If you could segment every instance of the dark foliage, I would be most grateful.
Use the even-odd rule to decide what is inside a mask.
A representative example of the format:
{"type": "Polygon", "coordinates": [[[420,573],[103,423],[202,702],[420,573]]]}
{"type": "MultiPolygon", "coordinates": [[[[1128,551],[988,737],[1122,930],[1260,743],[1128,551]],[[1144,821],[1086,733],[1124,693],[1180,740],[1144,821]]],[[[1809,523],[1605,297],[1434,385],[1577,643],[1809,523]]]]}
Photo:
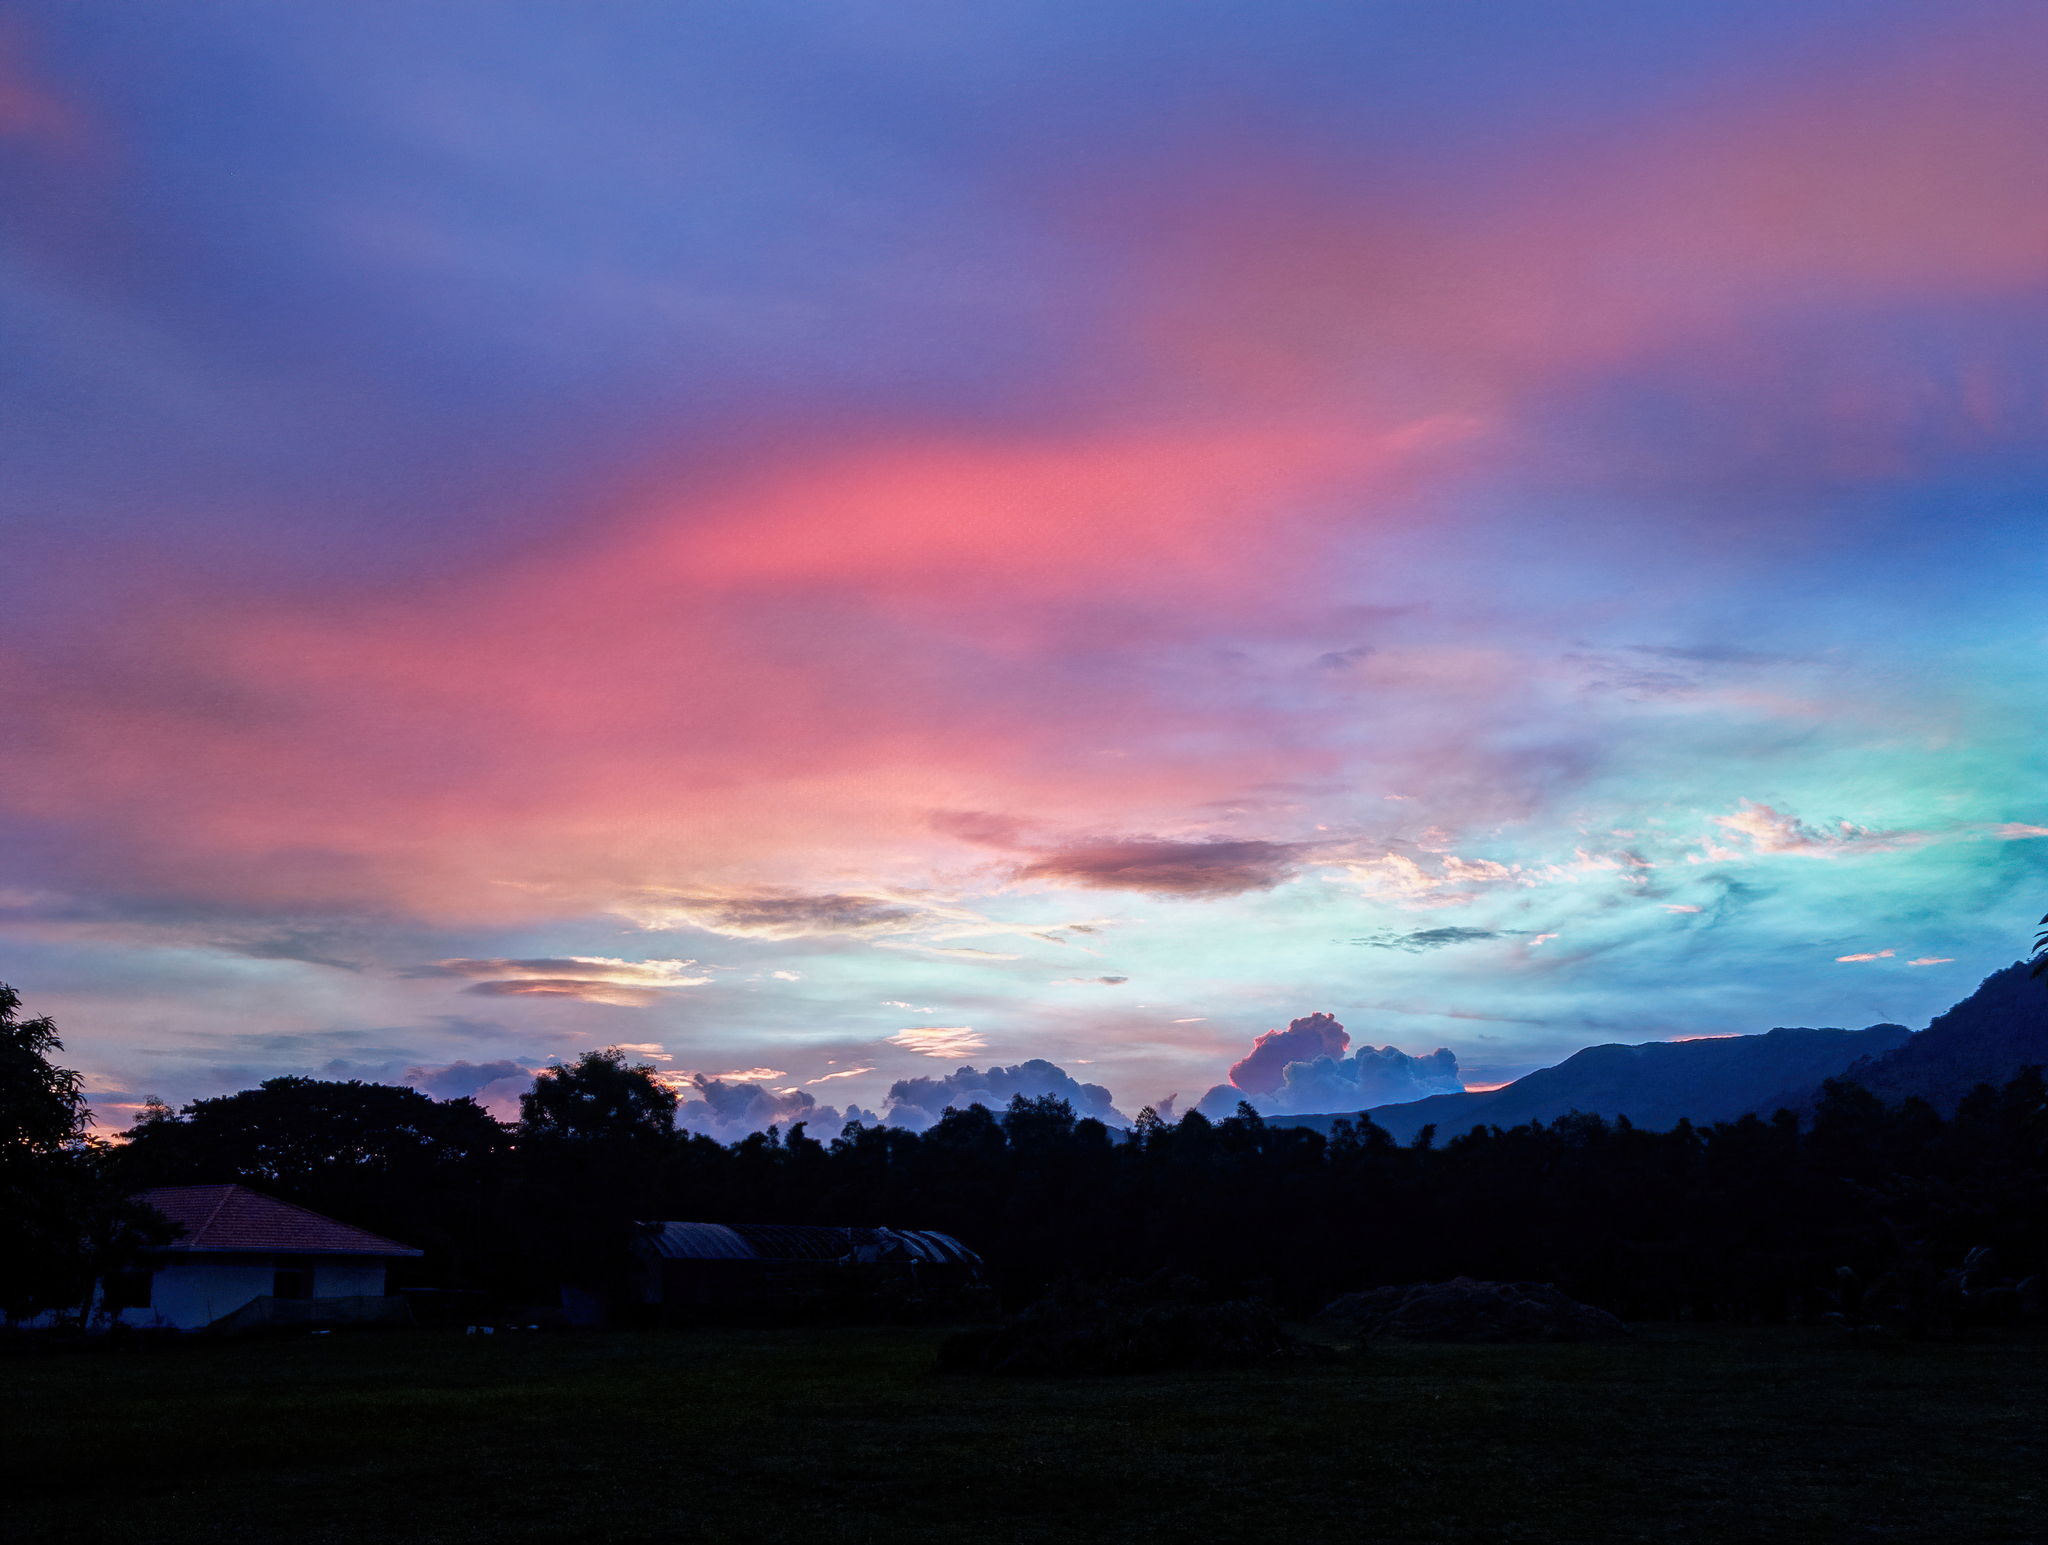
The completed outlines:
{"type": "Polygon", "coordinates": [[[517,1249],[498,1230],[512,1145],[508,1131],[470,1099],[438,1101],[408,1088],[284,1076],[229,1096],[193,1102],[179,1114],[154,1104],[113,1158],[129,1188],[237,1182],[426,1251],[419,1278],[434,1285],[457,1286],[478,1278],[500,1277],[517,1267],[517,1249]]]}
{"type": "Polygon", "coordinates": [[[2016,1286],[2048,1266],[2043,1152],[2027,1121],[2044,1099],[2039,1071],[1968,1094],[1949,1118],[1916,1099],[1888,1104],[1853,1084],[1830,1082],[1809,1123],[1789,1113],[1656,1131],[1582,1115],[1397,1143],[1371,1121],[1338,1121],[1330,1134],[1267,1124],[1248,1111],[1218,1123],[1196,1114],[1116,1132],[1053,1097],[1013,1099],[1007,1110],[950,1109],[924,1133],[855,1124],[827,1145],[798,1127],[725,1144],[668,1129],[666,1097],[653,1072],[602,1052],[553,1074],[518,1128],[503,1129],[470,1104],[368,1086],[284,1080],[144,1123],[118,1158],[130,1186],[238,1179],[427,1250],[410,1281],[536,1303],[565,1280],[599,1291],[624,1274],[631,1219],[900,1226],[944,1230],[982,1254],[1008,1305],[1027,1306],[1063,1280],[1144,1280],[1163,1270],[1304,1318],[1346,1291],[1455,1278],[1541,1283],[1628,1320],[1686,1317],[1762,1321],[1819,1315],[1840,1267],[1889,1284],[1888,1323],[1917,1332],[2017,1313],[2016,1286]],[[1977,1249],[1991,1251],[1968,1280],[1955,1276],[1977,1249]]]}
{"type": "Polygon", "coordinates": [[[145,1250],[173,1238],[174,1229],[154,1211],[131,1202],[108,1147],[88,1139],[89,1114],[80,1075],[49,1060],[63,1048],[51,1018],[20,1019],[16,990],[0,983],[0,1311],[11,1323],[50,1311],[83,1318],[94,1301],[98,1285],[134,1267],[145,1250]]]}

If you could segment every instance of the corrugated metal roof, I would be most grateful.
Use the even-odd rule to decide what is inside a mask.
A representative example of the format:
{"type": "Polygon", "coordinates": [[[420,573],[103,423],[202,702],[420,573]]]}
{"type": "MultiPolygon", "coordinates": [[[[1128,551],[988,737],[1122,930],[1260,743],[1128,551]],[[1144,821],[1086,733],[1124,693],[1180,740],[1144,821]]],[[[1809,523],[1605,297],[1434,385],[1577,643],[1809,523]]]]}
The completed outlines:
{"type": "Polygon", "coordinates": [[[981,1258],[949,1236],[934,1232],[877,1228],[739,1224],[731,1226],[684,1222],[641,1223],[643,1245],[650,1254],[664,1259],[759,1260],[768,1262],[921,1260],[935,1264],[979,1266],[981,1258]]]}
{"type": "Polygon", "coordinates": [[[725,1226],[685,1222],[640,1224],[646,1245],[659,1257],[674,1259],[758,1259],[756,1252],[746,1240],[725,1226]]]}
{"type": "Polygon", "coordinates": [[[185,1233],[165,1248],[175,1251],[240,1251],[295,1254],[340,1254],[414,1257],[423,1252],[235,1184],[160,1188],[140,1192],[137,1198],[184,1227],[185,1233]]]}
{"type": "Polygon", "coordinates": [[[834,1261],[847,1258],[861,1248],[879,1243],[876,1230],[857,1228],[837,1228],[817,1226],[734,1224],[734,1231],[746,1239],[761,1259],[775,1261],[834,1261]]]}
{"type": "Polygon", "coordinates": [[[942,1264],[981,1265],[981,1258],[951,1237],[934,1231],[888,1230],[919,1258],[942,1264]]]}

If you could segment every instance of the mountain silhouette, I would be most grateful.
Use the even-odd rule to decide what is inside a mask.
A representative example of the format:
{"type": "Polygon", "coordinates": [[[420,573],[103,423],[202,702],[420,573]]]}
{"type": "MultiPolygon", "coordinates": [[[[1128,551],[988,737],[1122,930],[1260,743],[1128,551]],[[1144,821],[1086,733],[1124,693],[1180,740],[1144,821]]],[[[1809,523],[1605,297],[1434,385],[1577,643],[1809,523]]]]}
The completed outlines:
{"type": "MultiPolygon", "coordinates": [[[[2004,1084],[2027,1065],[2048,1063],[2048,993],[2022,962],[1992,975],[1974,993],[1916,1034],[1903,1025],[1882,1024],[1859,1030],[1780,1027],[1761,1034],[1585,1048],[1554,1067],[1536,1071],[1496,1091],[1447,1094],[1370,1109],[1371,1119],[1404,1143],[1430,1123],[1446,1138],[1482,1124],[1510,1127],[1579,1111],[1662,1131],[1684,1117],[1701,1124],[1784,1108],[1810,1113],[1827,1078],[1850,1078],[1891,1102],[1918,1095],[1948,1115],[1976,1083],[2004,1084]]],[[[1327,1133],[1340,1112],[1322,1115],[1266,1117],[1269,1124],[1308,1126],[1327,1133]]]]}
{"type": "MultiPolygon", "coordinates": [[[[1975,993],[1933,1020],[1926,1029],[1895,1048],[1858,1059],[1837,1076],[1858,1083],[1891,1104],[1912,1096],[1925,1099],[1945,1116],[1952,1115],[1960,1100],[1981,1082],[2001,1086],[2029,1065],[2048,1065],[2048,984],[2030,977],[2030,965],[2021,961],[1986,978],[1975,993]]],[[[1822,1094],[1817,1084],[1783,1092],[1772,1105],[1758,1108],[1765,1114],[1781,1105],[1807,1115],[1822,1094]]]]}

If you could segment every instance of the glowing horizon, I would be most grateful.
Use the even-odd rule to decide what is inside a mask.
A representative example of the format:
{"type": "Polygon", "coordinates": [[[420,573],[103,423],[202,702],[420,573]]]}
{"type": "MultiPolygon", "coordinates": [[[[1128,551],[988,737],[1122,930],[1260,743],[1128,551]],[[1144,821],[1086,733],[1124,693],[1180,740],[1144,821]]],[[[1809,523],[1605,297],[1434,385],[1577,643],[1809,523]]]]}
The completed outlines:
{"type": "Polygon", "coordinates": [[[1263,1035],[1324,1009],[1363,1047],[1452,1053],[1466,1088],[1494,1087],[1591,1044],[1928,1019],[2023,951],[2048,889],[2040,589],[2048,512],[2048,11],[1992,0],[1945,7],[1313,6],[1049,16],[1037,7],[718,8],[82,11],[40,0],[0,27],[0,297],[19,341],[0,425],[13,616],[0,662],[0,976],[53,1016],[107,1117],[292,1073],[404,1081],[505,1102],[529,1071],[597,1046],[634,1046],[675,1081],[762,1072],[763,1112],[878,1107],[895,1081],[1043,1058],[1137,1108],[1199,1097],[1263,1035]]]}

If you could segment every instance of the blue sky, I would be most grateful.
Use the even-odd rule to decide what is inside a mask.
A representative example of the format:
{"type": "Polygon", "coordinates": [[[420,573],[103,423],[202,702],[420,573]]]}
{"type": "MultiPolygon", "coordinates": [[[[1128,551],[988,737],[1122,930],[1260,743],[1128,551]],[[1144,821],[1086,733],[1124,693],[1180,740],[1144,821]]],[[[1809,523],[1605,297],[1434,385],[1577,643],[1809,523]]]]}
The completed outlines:
{"type": "Polygon", "coordinates": [[[1949,5],[708,6],[15,6],[0,31],[0,319],[0,511],[13,561],[0,685],[0,974],[58,1023],[114,1127],[148,1094],[188,1100],[287,1072],[478,1085],[501,1108],[530,1069],[597,1045],[630,1045],[673,1076],[751,1074],[765,1113],[880,1108],[895,1079],[1042,1057],[1138,1106],[1216,1085],[1261,1032],[1328,1010],[1359,1045],[1454,1053],[1466,1082],[1496,1082],[1596,1042],[1894,1020],[1917,1026],[2022,952],[2045,899],[2041,585],[2048,489],[2047,21],[2018,3],[1949,5]]]}

